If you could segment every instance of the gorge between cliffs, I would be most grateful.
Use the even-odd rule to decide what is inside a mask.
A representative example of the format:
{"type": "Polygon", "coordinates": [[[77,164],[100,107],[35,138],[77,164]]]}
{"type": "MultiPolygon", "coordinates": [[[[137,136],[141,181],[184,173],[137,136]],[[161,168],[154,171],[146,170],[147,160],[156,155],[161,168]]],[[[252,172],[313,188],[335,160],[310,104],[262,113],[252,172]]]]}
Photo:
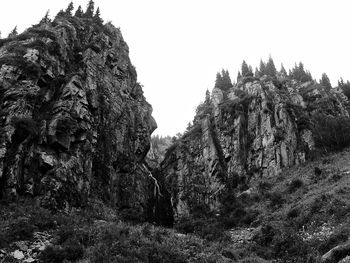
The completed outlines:
{"type": "Polygon", "coordinates": [[[287,73],[285,69],[277,70],[271,57],[254,72],[244,61],[236,81],[232,81],[228,72],[224,70],[217,74],[215,83],[197,108],[193,120],[182,134],[176,137],[151,137],[158,125],[152,116],[152,107],[146,100],[129,56],[129,49],[119,29],[109,23],[103,23],[99,13],[89,14],[89,5],[86,13],[78,10],[74,16],[71,9],[61,12],[52,20],[47,17],[21,34],[15,34],[0,40],[0,191],[1,208],[0,262],[340,262],[350,255],[348,216],[350,212],[349,193],[350,123],[349,82],[339,82],[337,87],[332,87],[327,79],[316,81],[301,63],[287,73]]]}

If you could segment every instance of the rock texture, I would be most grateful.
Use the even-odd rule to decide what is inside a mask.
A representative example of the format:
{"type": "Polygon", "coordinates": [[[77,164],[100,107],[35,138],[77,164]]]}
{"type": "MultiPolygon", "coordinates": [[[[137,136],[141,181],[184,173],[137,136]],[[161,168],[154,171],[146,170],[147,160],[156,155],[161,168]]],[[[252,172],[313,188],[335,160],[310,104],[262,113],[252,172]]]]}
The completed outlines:
{"type": "Polygon", "coordinates": [[[1,198],[11,198],[26,194],[39,198],[43,205],[54,209],[85,205],[90,196],[101,198],[122,209],[129,210],[137,216],[144,213],[150,194],[152,195],[155,182],[144,164],[144,159],[150,147],[150,135],[157,126],[151,115],[152,107],[145,99],[134,68],[131,63],[128,54],[128,47],[123,38],[119,29],[110,24],[98,24],[91,18],[56,17],[53,22],[42,23],[27,30],[19,36],[1,40],[0,49],[0,187],[1,198]]]}
{"type": "Polygon", "coordinates": [[[254,186],[258,179],[278,176],[284,168],[303,163],[315,149],[314,130],[311,116],[320,112],[328,115],[349,117],[348,102],[345,96],[337,89],[328,89],[314,82],[301,83],[292,79],[279,79],[266,76],[259,79],[251,77],[242,78],[234,87],[227,90],[214,88],[211,97],[199,106],[191,128],[169,149],[162,164],[162,168],[168,187],[171,191],[174,210],[179,217],[193,212],[199,205],[215,211],[219,207],[221,194],[225,189],[239,187],[244,191],[248,186],[254,186]]]}

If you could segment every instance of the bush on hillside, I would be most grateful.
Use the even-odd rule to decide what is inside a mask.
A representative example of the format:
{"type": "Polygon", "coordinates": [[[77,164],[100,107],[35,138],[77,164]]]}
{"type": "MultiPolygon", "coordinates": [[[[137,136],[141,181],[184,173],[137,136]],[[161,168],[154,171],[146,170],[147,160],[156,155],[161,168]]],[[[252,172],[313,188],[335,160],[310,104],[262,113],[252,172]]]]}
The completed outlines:
{"type": "Polygon", "coordinates": [[[320,148],[327,152],[328,151],[337,151],[341,150],[346,147],[350,146],[350,118],[343,116],[330,116],[323,114],[315,114],[313,117],[313,131],[316,147],[320,148]]]}

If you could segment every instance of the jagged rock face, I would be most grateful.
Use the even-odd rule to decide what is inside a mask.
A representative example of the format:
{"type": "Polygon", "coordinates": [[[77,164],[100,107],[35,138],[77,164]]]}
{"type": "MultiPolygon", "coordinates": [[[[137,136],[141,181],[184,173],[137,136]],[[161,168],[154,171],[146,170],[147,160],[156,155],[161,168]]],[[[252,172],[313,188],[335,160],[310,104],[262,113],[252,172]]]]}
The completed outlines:
{"type": "Polygon", "coordinates": [[[42,204],[56,208],[63,208],[68,204],[77,206],[85,204],[89,196],[97,196],[109,201],[121,208],[132,209],[142,212],[146,207],[150,190],[155,185],[143,163],[150,146],[150,135],[157,126],[151,115],[152,107],[144,98],[141,87],[137,82],[136,72],[130,61],[128,54],[128,47],[118,29],[109,24],[103,26],[94,24],[91,19],[81,19],[74,17],[62,17],[56,19],[51,23],[34,26],[15,38],[3,40],[0,49],[0,99],[1,103],[0,142],[0,193],[3,198],[25,193],[40,197],[42,204]]]}
{"type": "Polygon", "coordinates": [[[162,165],[162,170],[172,194],[173,207],[179,217],[191,213],[197,207],[203,205],[212,210],[217,210],[220,205],[220,195],[228,186],[247,185],[253,186],[257,179],[277,176],[281,173],[283,168],[304,163],[308,156],[315,149],[315,144],[310,121],[310,116],[316,112],[325,112],[334,116],[349,116],[348,103],[344,95],[336,89],[328,90],[321,85],[310,82],[301,84],[293,80],[278,80],[265,77],[260,79],[244,78],[232,89],[226,92],[217,88],[213,90],[211,100],[200,105],[194,120],[193,128],[186,133],[168,152],[162,165]]]}

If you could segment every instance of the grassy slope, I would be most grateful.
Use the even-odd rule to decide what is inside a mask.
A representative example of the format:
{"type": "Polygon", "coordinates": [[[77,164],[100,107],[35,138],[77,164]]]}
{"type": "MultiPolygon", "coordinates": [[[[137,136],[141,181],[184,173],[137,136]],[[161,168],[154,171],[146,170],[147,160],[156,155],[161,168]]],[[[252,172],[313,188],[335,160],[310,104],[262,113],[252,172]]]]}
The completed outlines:
{"type": "Polygon", "coordinates": [[[318,262],[321,255],[336,245],[347,240],[350,230],[350,223],[348,219],[350,214],[350,148],[342,152],[319,158],[302,166],[286,169],[279,177],[260,181],[252,192],[239,198],[246,208],[256,211],[258,215],[250,225],[241,225],[239,229],[245,234],[244,229],[255,229],[253,241],[236,244],[226,239],[209,241],[194,235],[183,235],[173,230],[146,224],[133,224],[122,222],[113,210],[97,202],[86,209],[54,214],[33,204],[32,200],[23,200],[10,204],[0,204],[0,226],[3,230],[0,235],[0,246],[7,254],[3,262],[16,262],[9,254],[17,249],[15,241],[26,240],[29,247],[35,240],[35,231],[46,232],[51,235],[50,244],[39,256],[42,262],[234,262],[267,262],[260,258],[281,262],[318,262]],[[315,175],[315,166],[322,170],[321,174],[315,175]]]}

